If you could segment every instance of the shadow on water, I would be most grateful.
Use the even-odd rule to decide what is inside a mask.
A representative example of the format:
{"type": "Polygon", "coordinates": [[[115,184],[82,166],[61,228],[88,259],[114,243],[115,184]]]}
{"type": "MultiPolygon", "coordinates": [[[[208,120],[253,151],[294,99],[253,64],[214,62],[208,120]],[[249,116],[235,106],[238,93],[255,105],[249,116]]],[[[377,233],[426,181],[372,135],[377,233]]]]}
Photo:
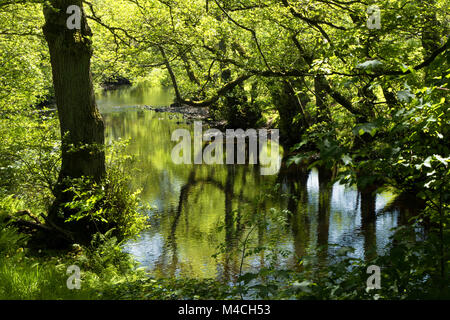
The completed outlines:
{"type": "MultiPolygon", "coordinates": [[[[175,165],[171,159],[171,152],[176,143],[171,141],[171,133],[178,128],[194,129],[192,125],[180,123],[180,115],[160,113],[125,106],[142,104],[153,105],[159,104],[142,97],[135,98],[132,91],[112,93],[112,98],[105,96],[97,101],[106,121],[106,134],[108,143],[119,138],[131,140],[126,152],[136,156],[138,173],[133,176],[133,184],[142,190],[141,198],[154,208],[148,213],[152,226],[140,238],[127,244],[124,248],[156,274],[168,276],[215,277],[231,280],[236,279],[242,266],[243,271],[255,270],[272,262],[279,267],[299,268],[298,259],[307,255],[314,256],[319,264],[325,264],[337,248],[333,244],[355,247],[354,256],[362,258],[381,252],[388,243],[392,228],[402,221],[397,210],[382,210],[394,199],[390,193],[373,194],[361,194],[354,188],[332,183],[333,173],[323,169],[307,170],[303,168],[287,169],[283,168],[274,176],[262,176],[257,165],[175,165]],[[276,254],[263,250],[247,257],[242,261],[242,244],[248,238],[249,247],[272,245],[281,250],[276,254]],[[284,219],[284,224],[268,219],[271,207],[284,219]],[[284,249],[292,253],[287,255],[280,254],[284,249]],[[256,225],[253,232],[251,221],[256,225]],[[220,251],[216,258],[212,256],[220,251]]],[[[171,92],[160,91],[159,101],[166,100],[170,104],[171,92]]]]}

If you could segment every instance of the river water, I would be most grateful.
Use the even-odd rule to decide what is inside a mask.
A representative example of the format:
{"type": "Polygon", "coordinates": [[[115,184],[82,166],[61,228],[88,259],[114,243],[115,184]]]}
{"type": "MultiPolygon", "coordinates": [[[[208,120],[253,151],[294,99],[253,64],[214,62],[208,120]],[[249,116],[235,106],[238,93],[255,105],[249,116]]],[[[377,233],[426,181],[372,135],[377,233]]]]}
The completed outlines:
{"type": "Polygon", "coordinates": [[[193,129],[193,125],[182,120],[180,115],[154,112],[138,107],[143,105],[160,106],[169,105],[173,99],[173,90],[161,88],[137,87],[105,92],[97,97],[97,102],[106,124],[106,142],[121,139],[131,139],[125,153],[136,156],[135,171],[132,178],[134,186],[142,189],[141,198],[153,208],[147,212],[151,225],[150,229],[142,233],[140,238],[125,245],[125,250],[135,256],[138,261],[156,275],[165,276],[182,276],[234,280],[241,270],[248,271],[271,265],[280,268],[297,268],[301,259],[307,257],[310,263],[325,263],[329,261],[339,246],[350,246],[356,249],[352,256],[363,258],[375,252],[382,253],[393,230],[402,220],[397,209],[384,210],[394,199],[393,195],[387,192],[375,195],[370,213],[374,219],[367,219],[359,192],[353,187],[347,187],[339,184],[329,185],[316,169],[310,171],[303,169],[293,171],[281,170],[278,174],[270,176],[261,175],[257,166],[249,165],[175,165],[171,158],[171,152],[176,143],[171,141],[172,132],[179,128],[193,129]],[[251,249],[260,248],[242,260],[243,245],[247,254],[251,249]]]}

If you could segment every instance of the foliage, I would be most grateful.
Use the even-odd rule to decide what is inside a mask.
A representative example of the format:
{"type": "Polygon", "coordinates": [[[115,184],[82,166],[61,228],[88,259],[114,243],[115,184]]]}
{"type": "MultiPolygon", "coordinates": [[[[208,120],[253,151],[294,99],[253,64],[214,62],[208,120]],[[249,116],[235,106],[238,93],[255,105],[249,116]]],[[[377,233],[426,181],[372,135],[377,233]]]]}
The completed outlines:
{"type": "Polygon", "coordinates": [[[212,280],[180,279],[159,279],[151,278],[142,268],[138,268],[132,257],[122,251],[121,247],[110,233],[106,234],[96,234],[90,246],[85,247],[75,244],[69,252],[42,251],[36,252],[27,248],[27,239],[14,228],[0,221],[0,299],[43,299],[47,300],[100,299],[215,299],[227,297],[227,286],[216,281],[212,280]],[[69,265],[77,265],[81,271],[81,288],[77,290],[69,290],[66,285],[68,277],[66,270],[69,265]]]}
{"type": "MultiPolygon", "coordinates": [[[[238,292],[248,298],[261,299],[300,299],[353,300],[357,299],[370,300],[386,299],[391,300],[446,299],[450,297],[448,277],[449,273],[448,268],[450,261],[446,256],[447,272],[444,278],[440,275],[438,263],[435,258],[439,253],[439,240],[432,237],[424,241],[417,241],[410,236],[415,234],[411,227],[404,227],[397,230],[393,237],[394,245],[390,245],[388,253],[369,261],[365,261],[350,256],[354,249],[346,247],[341,247],[328,265],[318,271],[313,269],[305,263],[309,257],[304,257],[300,262],[305,268],[300,272],[270,268],[266,268],[253,273],[246,273],[237,280],[243,282],[243,286],[236,287],[238,292]],[[367,289],[366,282],[370,274],[367,274],[367,268],[371,265],[381,266],[381,289],[367,289]]],[[[445,242],[449,243],[449,234],[447,233],[445,242]]]]}
{"type": "MultiPolygon", "coordinates": [[[[270,210],[247,212],[240,207],[233,212],[235,226],[239,217],[246,224],[247,238],[241,239],[242,257],[267,250],[273,259],[260,271],[241,275],[238,285],[231,289],[214,281],[151,279],[139,272],[120,248],[121,240],[136,236],[145,226],[145,209],[140,207],[139,190],[131,189],[129,163],[114,147],[109,154],[107,179],[97,183],[83,179],[73,180],[69,189],[76,197],[65,205],[75,212],[67,221],[89,220],[101,232],[91,245],[70,257],[33,257],[25,248],[27,238],[2,219],[23,210],[33,212],[41,222],[54,198],[53,191],[60,167],[60,140],[57,114],[46,109],[51,103],[53,92],[49,57],[41,29],[43,22],[41,1],[0,1],[0,296],[7,298],[100,298],[99,292],[110,298],[196,298],[225,297],[355,299],[407,299],[448,297],[448,247],[450,151],[448,94],[449,70],[449,2],[443,0],[423,1],[389,0],[377,1],[382,15],[381,29],[367,28],[367,5],[359,1],[259,0],[221,1],[185,0],[97,0],[84,3],[93,31],[92,73],[97,86],[110,79],[125,77],[135,83],[148,82],[174,86],[180,103],[209,107],[216,120],[226,120],[229,126],[247,128],[263,126],[265,118],[275,115],[275,124],[282,132],[282,140],[291,148],[287,164],[338,168],[340,181],[355,185],[366,194],[388,185],[423,200],[424,208],[415,221],[427,230],[425,241],[410,240],[411,230],[398,229],[388,255],[364,262],[347,256],[348,249],[341,250],[342,256],[322,270],[313,270],[304,258],[299,265],[302,272],[278,270],[277,265],[278,249],[285,222],[282,217],[295,213],[270,210]],[[80,292],[68,292],[64,286],[64,268],[71,258],[88,270],[83,279],[88,286],[80,292]],[[365,270],[368,263],[383,265],[383,289],[374,293],[365,291],[361,285],[367,277],[365,270]],[[259,245],[257,230],[269,229],[279,226],[265,247],[259,245]]],[[[170,152],[151,154],[154,158],[168,159],[170,152]]],[[[228,255],[226,242],[219,250],[228,255]]]]}
{"type": "Polygon", "coordinates": [[[146,219],[144,214],[147,207],[143,205],[138,196],[140,192],[139,190],[132,192],[130,188],[130,181],[129,168],[131,157],[125,156],[119,151],[126,147],[126,143],[118,142],[110,147],[110,151],[108,155],[108,161],[107,176],[105,180],[100,183],[93,182],[86,178],[71,180],[72,185],[67,191],[75,194],[73,200],[64,205],[75,212],[65,222],[77,221],[86,219],[95,224],[99,232],[105,232],[111,229],[116,236],[120,239],[127,239],[135,237],[146,227],[146,219]]]}

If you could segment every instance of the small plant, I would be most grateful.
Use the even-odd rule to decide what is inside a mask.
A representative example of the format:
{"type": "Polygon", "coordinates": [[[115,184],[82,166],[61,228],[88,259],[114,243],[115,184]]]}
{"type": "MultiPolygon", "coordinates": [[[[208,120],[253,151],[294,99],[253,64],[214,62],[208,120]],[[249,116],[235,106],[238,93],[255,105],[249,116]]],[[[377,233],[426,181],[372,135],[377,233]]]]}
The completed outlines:
{"type": "Polygon", "coordinates": [[[144,214],[147,207],[142,205],[139,198],[140,190],[132,191],[130,185],[129,162],[133,159],[122,155],[116,148],[124,148],[126,143],[119,142],[118,145],[113,145],[109,154],[109,158],[106,178],[100,183],[92,182],[85,178],[71,180],[71,186],[66,191],[74,194],[73,200],[64,205],[75,212],[65,221],[68,222],[86,220],[93,224],[97,232],[105,233],[110,230],[115,229],[113,233],[119,240],[132,238],[138,235],[147,225],[147,220],[144,214]]]}

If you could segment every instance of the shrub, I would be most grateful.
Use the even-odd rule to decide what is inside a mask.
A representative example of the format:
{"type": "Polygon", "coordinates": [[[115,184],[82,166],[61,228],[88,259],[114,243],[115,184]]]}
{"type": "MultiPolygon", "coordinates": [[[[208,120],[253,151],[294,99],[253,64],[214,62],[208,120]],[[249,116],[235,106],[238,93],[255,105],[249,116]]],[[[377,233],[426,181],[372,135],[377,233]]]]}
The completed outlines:
{"type": "Polygon", "coordinates": [[[67,190],[74,194],[73,200],[64,205],[75,212],[65,222],[85,220],[85,222],[93,223],[97,231],[103,233],[113,229],[113,233],[119,240],[131,238],[137,236],[146,226],[146,218],[143,214],[147,208],[141,204],[139,197],[140,190],[132,191],[130,185],[130,173],[129,163],[132,159],[120,153],[120,149],[124,148],[126,144],[122,143],[118,143],[112,147],[108,155],[109,158],[106,178],[100,183],[93,182],[86,178],[76,179],[71,180],[71,187],[67,190]]]}

